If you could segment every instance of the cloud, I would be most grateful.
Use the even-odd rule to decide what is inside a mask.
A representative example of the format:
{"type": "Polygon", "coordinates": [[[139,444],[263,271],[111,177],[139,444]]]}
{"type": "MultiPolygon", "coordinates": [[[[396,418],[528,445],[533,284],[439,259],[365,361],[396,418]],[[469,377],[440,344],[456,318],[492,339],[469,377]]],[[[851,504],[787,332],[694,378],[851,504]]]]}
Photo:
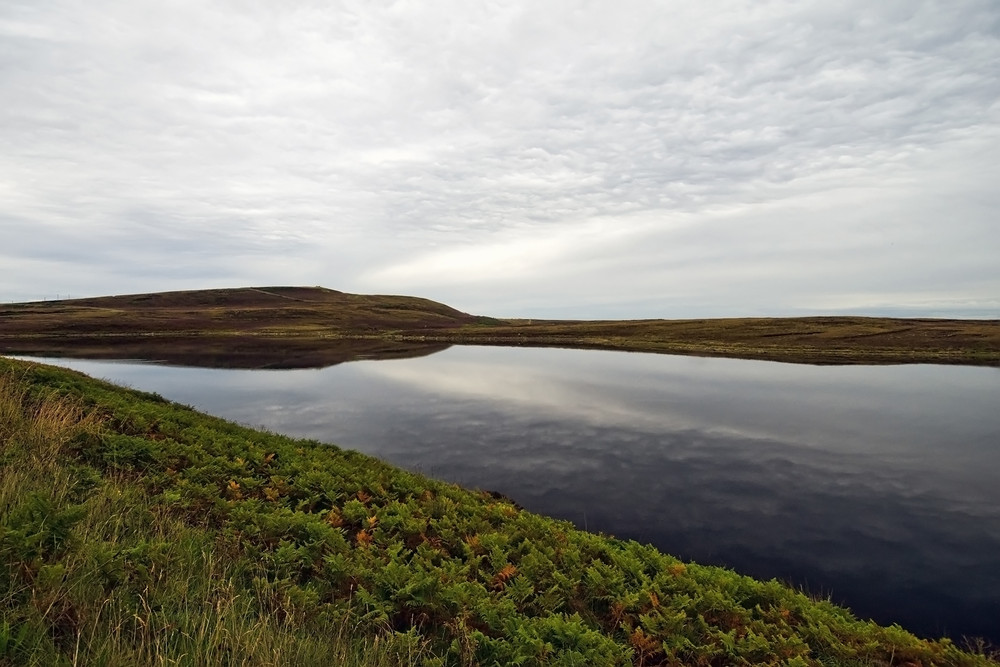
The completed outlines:
{"type": "Polygon", "coordinates": [[[865,3],[591,3],[324,3],[66,2],[7,2],[0,11],[0,87],[6,103],[0,113],[1,262],[29,273],[0,273],[0,294],[13,298],[35,291],[64,291],[68,282],[89,293],[117,293],[123,280],[152,289],[224,284],[305,282],[349,290],[423,294],[478,312],[596,316],[621,303],[616,316],[684,315],[704,306],[719,314],[804,310],[825,302],[844,309],[962,303],[979,310],[995,307],[1000,278],[983,258],[1000,250],[994,235],[985,236],[997,206],[995,154],[1000,146],[1000,9],[987,0],[947,5],[903,2],[865,3]],[[813,280],[802,272],[827,263],[813,280]]]}

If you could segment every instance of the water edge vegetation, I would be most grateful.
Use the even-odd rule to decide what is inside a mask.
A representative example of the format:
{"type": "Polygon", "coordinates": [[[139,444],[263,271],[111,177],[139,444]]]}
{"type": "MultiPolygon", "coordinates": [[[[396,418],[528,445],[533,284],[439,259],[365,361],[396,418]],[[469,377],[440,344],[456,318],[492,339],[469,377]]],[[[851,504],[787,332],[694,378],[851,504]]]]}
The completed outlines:
{"type": "Polygon", "coordinates": [[[472,665],[476,664],[647,665],[997,665],[980,647],[962,651],[949,640],[925,641],[901,629],[855,619],[847,610],[795,591],[776,581],[760,582],[724,569],[682,562],[648,546],[584,532],[564,522],[525,512],[508,500],[402,471],[358,453],[241,427],[145,393],[116,387],[64,369],[0,358],[0,664],[223,664],[472,665]]]}

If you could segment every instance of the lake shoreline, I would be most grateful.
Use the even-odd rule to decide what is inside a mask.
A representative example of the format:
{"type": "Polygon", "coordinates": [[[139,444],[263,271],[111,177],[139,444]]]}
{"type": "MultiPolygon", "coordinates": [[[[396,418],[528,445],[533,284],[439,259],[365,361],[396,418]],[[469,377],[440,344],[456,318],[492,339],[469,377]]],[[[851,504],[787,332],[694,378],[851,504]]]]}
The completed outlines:
{"type": "Polygon", "coordinates": [[[301,354],[319,359],[332,354],[331,345],[488,345],[609,350],[752,359],[811,364],[881,364],[922,363],[1000,366],[1000,320],[912,319],[845,316],[772,317],[696,319],[608,320],[553,320],[503,319],[467,314],[440,303],[416,297],[348,294],[323,288],[273,287],[162,293],[0,305],[0,353],[69,356],[89,347],[148,344],[153,353],[186,342],[226,348],[234,344],[271,349],[280,357],[279,342],[301,354]]]}
{"type": "MultiPolygon", "coordinates": [[[[467,657],[478,663],[583,659],[593,664],[707,664],[717,659],[758,664],[813,665],[852,662],[871,664],[991,665],[991,658],[959,650],[950,640],[924,641],[896,626],[882,628],[824,600],[814,600],[775,581],[757,581],[724,569],[682,562],[647,546],[581,531],[564,522],[523,511],[502,498],[425,478],[349,450],[241,427],[141,391],[125,389],[53,366],[1,359],[5,430],[36,434],[5,454],[5,497],[14,503],[4,535],[16,576],[33,594],[54,600],[47,613],[16,596],[3,598],[15,657],[59,656],[64,635],[82,652],[136,650],[100,625],[138,618],[144,628],[176,627],[175,609],[202,608],[201,598],[174,600],[188,571],[203,572],[203,553],[214,553],[213,570],[226,573],[204,593],[216,600],[221,586],[248,604],[223,620],[270,636],[279,630],[316,651],[330,629],[351,622],[348,641],[382,642],[451,664],[467,657]],[[20,537],[42,529],[62,531],[39,542],[20,537]],[[46,424],[59,429],[50,442],[39,435],[46,424]],[[279,627],[266,625],[275,614],[286,621],[279,627]],[[116,516],[131,528],[115,528],[116,516]]],[[[213,654],[215,634],[139,633],[140,649],[160,656],[213,654]]]]}
{"type": "Polygon", "coordinates": [[[473,332],[438,332],[431,334],[398,332],[317,334],[239,331],[227,333],[211,331],[63,334],[40,333],[0,336],[0,354],[105,359],[146,358],[196,358],[207,356],[203,351],[215,349],[222,360],[205,364],[189,360],[185,365],[227,365],[225,359],[233,357],[229,367],[259,367],[274,363],[279,367],[320,367],[362,358],[392,358],[433,353],[453,345],[598,350],[767,361],[813,365],[872,365],[933,364],[1000,367],[1000,352],[973,348],[918,350],[891,348],[831,346],[758,346],[751,342],[711,341],[638,340],[627,336],[607,337],[536,335],[530,332],[502,335],[480,330],[473,332]],[[303,357],[298,366],[281,365],[290,357],[303,357]]]}
{"type": "Polygon", "coordinates": [[[886,624],[896,622],[924,636],[981,636],[997,642],[996,629],[987,620],[1000,612],[1000,579],[996,574],[1000,499],[992,478],[1000,456],[991,445],[1000,427],[992,402],[1000,379],[991,369],[961,365],[819,366],[730,359],[538,348],[456,346],[428,356],[341,364],[321,370],[215,370],[170,364],[36,359],[161,395],[204,412],[275,433],[337,443],[400,467],[465,487],[500,492],[526,509],[625,539],[635,539],[686,560],[729,567],[764,580],[774,577],[852,607],[856,614],[886,624]],[[955,563],[961,563],[961,581],[949,580],[955,563]]]}

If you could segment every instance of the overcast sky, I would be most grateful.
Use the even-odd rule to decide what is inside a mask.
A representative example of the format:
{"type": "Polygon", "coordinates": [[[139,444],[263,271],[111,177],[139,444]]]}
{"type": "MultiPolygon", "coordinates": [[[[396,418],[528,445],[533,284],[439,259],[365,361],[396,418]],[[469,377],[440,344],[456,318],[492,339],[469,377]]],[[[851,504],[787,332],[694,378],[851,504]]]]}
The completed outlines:
{"type": "Polygon", "coordinates": [[[421,295],[473,312],[500,316],[651,317],[841,313],[1000,317],[1000,2],[992,0],[735,1],[411,1],[1,0],[0,16],[0,301],[213,287],[302,284],[355,292],[421,295]]]}

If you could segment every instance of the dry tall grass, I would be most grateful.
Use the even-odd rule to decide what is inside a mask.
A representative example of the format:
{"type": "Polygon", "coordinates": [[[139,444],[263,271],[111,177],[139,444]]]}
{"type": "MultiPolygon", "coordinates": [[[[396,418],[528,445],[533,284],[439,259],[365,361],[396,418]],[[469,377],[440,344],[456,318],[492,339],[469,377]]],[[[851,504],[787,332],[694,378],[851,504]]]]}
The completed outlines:
{"type": "Polygon", "coordinates": [[[54,394],[34,395],[25,380],[9,373],[0,373],[0,665],[339,665],[373,667],[418,663],[426,655],[423,644],[397,635],[371,639],[355,638],[349,622],[319,633],[302,619],[272,616],[263,601],[276,594],[266,579],[254,575],[253,564],[234,556],[216,553],[216,536],[181,522],[156,504],[138,480],[104,476],[76,459],[72,444],[82,437],[99,435],[103,420],[77,402],[54,394]]]}

